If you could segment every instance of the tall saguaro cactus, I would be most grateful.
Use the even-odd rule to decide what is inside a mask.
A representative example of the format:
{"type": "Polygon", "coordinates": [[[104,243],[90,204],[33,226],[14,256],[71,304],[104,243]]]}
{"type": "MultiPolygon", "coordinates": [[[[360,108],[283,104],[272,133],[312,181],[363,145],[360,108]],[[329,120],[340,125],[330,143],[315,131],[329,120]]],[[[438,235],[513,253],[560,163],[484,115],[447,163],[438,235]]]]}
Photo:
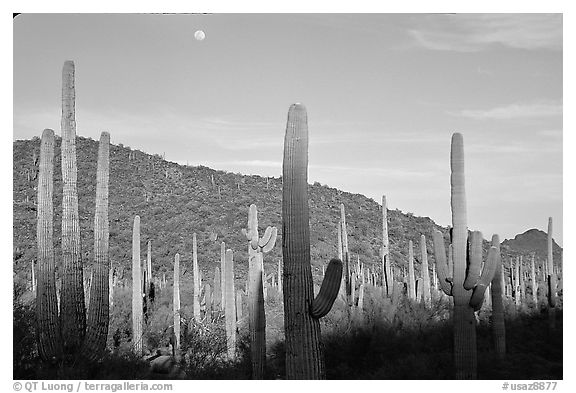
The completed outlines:
{"type": "Polygon", "coordinates": [[[499,236],[495,234],[492,238],[492,246],[496,248],[496,267],[494,277],[491,284],[492,308],[492,328],[495,351],[500,358],[504,358],[506,351],[505,323],[504,316],[503,293],[503,270],[500,251],[500,245],[499,236]]]}
{"type": "Polygon", "coordinates": [[[532,301],[535,307],[536,309],[538,305],[538,298],[537,293],[538,289],[538,285],[536,277],[535,257],[535,253],[532,253],[531,258],[531,269],[530,271],[531,281],[532,301]]]}
{"type": "Polygon", "coordinates": [[[456,379],[475,379],[477,372],[477,361],[476,332],[474,311],[480,309],[483,301],[485,289],[493,278],[496,266],[496,247],[491,247],[488,257],[480,276],[482,257],[482,236],[480,232],[473,232],[471,239],[470,259],[467,258],[467,243],[468,235],[466,219],[466,208],[464,162],[463,138],[461,134],[456,133],[452,136],[451,153],[451,181],[452,243],[453,272],[449,270],[446,260],[445,244],[441,232],[435,231],[433,235],[438,277],[443,290],[448,295],[453,296],[454,302],[453,318],[454,326],[454,349],[456,373],[456,379]]]}
{"type": "Polygon", "coordinates": [[[334,258],[329,264],[318,296],[314,299],[310,259],[310,240],[307,171],[308,163],[308,130],[306,108],[300,104],[293,104],[289,110],[284,144],[282,217],[283,221],[282,240],[284,268],[283,280],[284,298],[284,320],[286,343],[286,375],[288,379],[325,379],[325,367],[320,338],[320,329],[319,318],[329,312],[337,295],[342,275],[342,262],[334,258]]]}
{"type": "Polygon", "coordinates": [[[140,218],[137,214],[134,219],[133,228],[132,251],[132,335],[132,340],[135,353],[140,357],[142,353],[143,306],[143,302],[141,288],[141,272],[140,249],[140,218]]]}
{"type": "Polygon", "coordinates": [[[556,296],[556,278],[554,270],[553,257],[553,224],[552,217],[549,217],[548,225],[547,242],[547,267],[548,275],[547,279],[548,283],[548,302],[549,328],[554,330],[556,326],[555,318],[556,296]]]}
{"type": "Polygon", "coordinates": [[[222,311],[225,311],[225,288],[226,286],[225,281],[226,277],[225,272],[225,255],[226,253],[225,242],[221,242],[221,264],[220,268],[221,276],[221,307],[222,311]]]}
{"type": "Polygon", "coordinates": [[[174,330],[175,339],[174,350],[177,351],[180,349],[180,341],[181,339],[180,334],[181,330],[180,321],[180,291],[179,287],[180,273],[180,257],[179,253],[176,253],[174,263],[173,293],[173,319],[174,325],[173,332],[174,330]]]}
{"type": "Polygon", "coordinates": [[[346,297],[349,305],[353,305],[354,300],[352,294],[351,271],[350,260],[350,256],[349,252],[347,230],[345,210],[344,204],[340,204],[341,213],[341,217],[340,221],[341,229],[342,253],[344,259],[342,260],[344,265],[344,282],[346,293],[346,297]]]}
{"type": "Polygon", "coordinates": [[[266,326],[264,304],[263,281],[264,272],[263,267],[263,254],[271,251],[275,244],[277,235],[277,231],[276,227],[267,227],[261,239],[259,236],[258,227],[257,207],[253,203],[249,209],[248,224],[248,228],[241,231],[248,241],[249,267],[248,294],[248,303],[249,327],[251,344],[252,376],[253,379],[263,379],[265,366],[266,350],[265,328],[266,326]]]}
{"type": "Polygon", "coordinates": [[[84,346],[84,356],[93,360],[98,359],[105,350],[108,332],[109,316],[109,258],[108,254],[109,246],[108,194],[109,184],[109,156],[110,136],[107,132],[103,132],[100,139],[98,156],[94,230],[94,249],[95,261],[92,272],[90,299],[90,305],[88,311],[88,319],[86,335],[84,346]]]}
{"type": "Polygon", "coordinates": [[[200,273],[198,265],[197,254],[197,240],[196,233],[193,233],[193,274],[194,278],[193,305],[193,313],[195,322],[199,323],[201,321],[200,308],[200,294],[201,290],[200,286],[201,284],[200,273]]]}
{"type": "Polygon", "coordinates": [[[60,357],[62,349],[61,345],[60,326],[56,293],[55,263],[53,241],[53,182],[54,160],[54,131],[46,128],[42,134],[40,156],[37,196],[38,205],[37,212],[37,280],[36,303],[37,325],[37,338],[38,350],[41,358],[46,361],[51,361],[60,357]]]}
{"type": "Polygon", "coordinates": [[[225,296],[225,320],[228,358],[234,360],[236,356],[236,321],[234,275],[234,271],[233,250],[227,249],[225,255],[225,260],[224,275],[226,276],[225,281],[225,286],[224,290],[225,296]]]}
{"type": "Polygon", "coordinates": [[[414,266],[413,243],[411,239],[409,242],[409,249],[408,272],[408,298],[413,301],[416,300],[416,294],[417,296],[416,290],[415,275],[414,266]]]}
{"type": "Polygon", "coordinates": [[[426,242],[426,238],[422,233],[420,242],[421,256],[421,265],[422,287],[422,298],[426,306],[430,307],[431,303],[430,278],[429,274],[427,253],[426,242]]]}
{"type": "Polygon", "coordinates": [[[62,80],[62,115],[61,126],[62,132],[61,155],[63,187],[62,218],[62,265],[63,269],[60,308],[60,312],[63,347],[65,353],[74,354],[80,349],[84,338],[86,326],[86,316],[84,300],[83,277],[80,243],[80,236],[78,206],[77,181],[76,147],[75,143],[76,135],[75,108],[75,70],[73,61],[66,61],[63,67],[62,80]]]}
{"type": "Polygon", "coordinates": [[[382,285],[384,289],[387,296],[392,296],[393,284],[391,261],[390,257],[389,242],[388,230],[387,207],[387,200],[385,194],[382,197],[382,226],[383,230],[382,259],[382,285]]]}

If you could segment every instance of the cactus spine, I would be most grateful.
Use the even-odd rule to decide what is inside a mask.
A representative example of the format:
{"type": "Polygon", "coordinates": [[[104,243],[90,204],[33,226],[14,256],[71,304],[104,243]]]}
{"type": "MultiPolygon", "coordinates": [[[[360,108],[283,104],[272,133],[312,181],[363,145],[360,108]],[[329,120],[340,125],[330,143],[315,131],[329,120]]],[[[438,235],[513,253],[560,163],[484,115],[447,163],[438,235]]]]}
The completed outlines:
{"type": "Polygon", "coordinates": [[[500,251],[500,243],[498,235],[494,234],[492,238],[492,246],[496,248],[496,268],[494,277],[491,284],[492,308],[492,328],[495,350],[498,356],[501,358],[505,357],[506,349],[504,311],[502,292],[503,290],[503,279],[502,281],[503,270],[500,251]]]}
{"type": "Polygon", "coordinates": [[[133,228],[132,251],[132,325],[133,323],[132,339],[134,350],[137,356],[142,356],[142,350],[143,306],[141,288],[141,274],[140,251],[140,218],[137,214],[134,219],[133,228]]]}
{"type": "Polygon", "coordinates": [[[488,258],[480,277],[480,269],[479,265],[482,261],[481,249],[482,235],[478,232],[472,235],[470,261],[467,257],[467,232],[464,163],[463,139],[461,134],[456,133],[452,136],[451,151],[451,181],[452,243],[453,272],[450,271],[446,260],[444,240],[442,235],[439,231],[435,231],[433,237],[438,277],[443,289],[447,295],[453,296],[454,302],[453,316],[454,326],[454,349],[456,372],[456,379],[476,379],[477,366],[476,343],[476,333],[474,311],[481,307],[486,287],[493,278],[496,265],[496,247],[491,247],[488,258]]]}
{"type": "Polygon", "coordinates": [[[193,313],[195,322],[199,323],[201,321],[200,308],[200,287],[201,283],[200,274],[197,258],[197,240],[196,233],[193,233],[193,270],[194,282],[193,305],[193,313]]]}
{"type": "Polygon", "coordinates": [[[58,315],[58,306],[56,289],[55,264],[53,242],[53,182],[54,160],[54,131],[46,128],[42,134],[40,156],[37,199],[38,203],[37,214],[37,256],[38,270],[36,300],[37,328],[37,338],[38,350],[41,358],[46,361],[60,358],[62,349],[61,347],[60,322],[58,315]]]}
{"type": "Polygon", "coordinates": [[[229,249],[225,251],[225,268],[224,273],[226,277],[225,280],[225,319],[228,357],[232,360],[236,358],[236,323],[235,300],[234,277],[234,272],[233,251],[229,249]]]}
{"type": "Polygon", "coordinates": [[[283,169],[283,193],[282,206],[283,232],[282,246],[284,266],[284,308],[286,347],[286,378],[291,379],[325,379],[325,367],[320,338],[320,326],[318,317],[322,315],[310,311],[324,305],[323,309],[330,309],[337,295],[342,273],[342,263],[339,259],[331,261],[317,298],[313,299],[313,286],[310,261],[310,240],[307,173],[308,161],[308,133],[306,109],[303,105],[295,104],[289,108],[284,146],[283,169]],[[335,271],[334,275],[327,275],[331,271],[335,271]]]}
{"type": "Polygon", "coordinates": [[[417,296],[416,289],[415,276],[414,267],[413,244],[412,239],[409,242],[408,277],[408,298],[411,300],[416,300],[416,294],[417,296]]]}
{"type": "Polygon", "coordinates": [[[248,228],[243,230],[242,232],[248,241],[249,267],[248,296],[248,304],[249,326],[251,343],[252,379],[263,379],[265,366],[266,350],[265,328],[266,326],[264,305],[263,258],[263,254],[268,252],[274,247],[277,235],[277,228],[268,226],[262,238],[259,237],[258,228],[257,206],[252,204],[249,209],[248,224],[248,228]]]}
{"type": "Polygon", "coordinates": [[[109,155],[110,137],[107,132],[103,132],[100,139],[98,156],[94,230],[94,249],[95,261],[92,272],[92,277],[90,283],[90,305],[88,311],[88,319],[84,350],[84,356],[93,360],[98,359],[105,350],[108,332],[109,316],[109,258],[108,254],[109,246],[108,194],[109,182],[109,155]]]}
{"type": "Polygon", "coordinates": [[[422,261],[421,265],[422,287],[422,298],[426,306],[430,307],[431,303],[430,279],[428,267],[428,263],[426,243],[426,239],[424,235],[421,235],[420,245],[421,247],[421,255],[422,261]]]}
{"type": "Polygon", "coordinates": [[[175,338],[174,350],[177,351],[180,349],[181,332],[180,319],[180,292],[179,288],[180,270],[180,257],[179,253],[176,253],[174,263],[173,293],[173,318],[174,325],[173,329],[175,338]]]}
{"type": "Polygon", "coordinates": [[[66,61],[63,68],[62,81],[62,117],[61,124],[62,134],[61,153],[63,188],[62,237],[62,253],[63,267],[60,310],[62,337],[64,352],[68,354],[75,354],[80,348],[84,338],[86,326],[86,314],[84,300],[82,263],[81,259],[78,205],[78,198],[76,186],[77,178],[76,149],[75,144],[76,134],[75,111],[74,62],[66,61]]]}

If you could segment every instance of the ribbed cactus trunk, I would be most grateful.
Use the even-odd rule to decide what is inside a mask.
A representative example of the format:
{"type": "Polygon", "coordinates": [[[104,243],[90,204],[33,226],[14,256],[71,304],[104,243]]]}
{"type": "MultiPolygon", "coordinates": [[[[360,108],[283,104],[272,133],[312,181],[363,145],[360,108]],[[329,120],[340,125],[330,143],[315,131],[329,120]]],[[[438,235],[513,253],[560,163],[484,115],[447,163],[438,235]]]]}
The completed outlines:
{"type": "Polygon", "coordinates": [[[258,221],[256,205],[252,204],[249,209],[247,230],[244,233],[249,241],[248,248],[249,263],[248,280],[248,311],[251,353],[252,371],[252,379],[263,379],[264,375],[266,355],[266,347],[265,328],[266,326],[264,304],[263,259],[263,255],[258,245],[259,240],[258,229],[258,221]]]}
{"type": "Polygon", "coordinates": [[[531,263],[531,280],[532,300],[535,307],[536,309],[538,305],[538,298],[537,294],[538,290],[538,285],[536,277],[535,257],[535,253],[532,254],[531,263]]]}
{"type": "Polygon", "coordinates": [[[341,213],[341,217],[340,221],[341,225],[342,251],[344,259],[343,258],[345,278],[344,278],[346,293],[347,300],[349,305],[353,304],[352,292],[351,283],[351,271],[350,258],[348,244],[347,228],[346,224],[345,209],[344,204],[340,204],[341,213]]]}
{"type": "Polygon", "coordinates": [[[382,231],[383,235],[382,254],[382,286],[384,289],[386,296],[390,297],[392,294],[392,275],[390,263],[389,250],[389,244],[387,216],[387,200],[385,194],[382,197],[382,231]]]}
{"type": "Polygon", "coordinates": [[[205,299],[205,319],[207,323],[211,323],[212,319],[213,301],[213,294],[212,289],[209,283],[206,283],[204,287],[205,299]]]}
{"type": "Polygon", "coordinates": [[[234,360],[236,356],[236,322],[235,299],[234,276],[234,270],[233,251],[229,249],[225,253],[225,266],[224,275],[226,276],[225,281],[225,318],[227,350],[228,358],[234,360]]]}
{"type": "Polygon", "coordinates": [[[116,279],[117,279],[114,273],[114,269],[111,267],[109,271],[109,277],[108,275],[109,285],[109,309],[111,310],[113,306],[114,292],[114,288],[116,284],[116,279]]]}
{"type": "Polygon", "coordinates": [[[241,320],[243,316],[243,307],[242,290],[237,290],[236,293],[236,317],[237,321],[241,320]]]}
{"type": "Polygon", "coordinates": [[[495,351],[500,358],[504,358],[506,351],[505,325],[503,299],[503,279],[502,281],[503,270],[500,251],[500,243],[498,235],[493,235],[492,240],[492,246],[497,247],[497,262],[495,274],[491,284],[492,310],[492,324],[491,324],[494,343],[495,351]]]}
{"type": "Polygon", "coordinates": [[[417,293],[416,291],[415,272],[414,267],[413,244],[412,240],[409,241],[409,247],[408,270],[408,299],[415,301],[417,293]]]}
{"type": "Polygon", "coordinates": [[[34,297],[36,294],[36,285],[35,262],[33,261],[31,261],[31,292],[32,290],[34,297]]]}
{"type": "Polygon", "coordinates": [[[142,351],[143,347],[142,343],[143,315],[143,300],[141,290],[141,277],[140,244],[140,218],[137,214],[134,219],[133,227],[132,250],[132,340],[134,351],[137,356],[142,356],[142,351]]]}
{"type": "Polygon", "coordinates": [[[37,328],[37,340],[39,355],[45,361],[52,361],[60,358],[62,353],[62,345],[60,333],[60,322],[58,312],[58,304],[56,290],[55,263],[53,241],[53,183],[54,161],[54,131],[46,128],[42,134],[40,153],[37,199],[37,265],[38,263],[36,302],[37,328]]]}
{"type": "Polygon", "coordinates": [[[95,361],[104,353],[107,339],[109,322],[109,262],[109,231],[108,208],[109,180],[109,157],[110,135],[106,132],[102,132],[100,139],[98,156],[94,229],[94,251],[95,259],[92,271],[90,298],[90,304],[88,309],[87,328],[84,349],[84,356],[95,361]]]}
{"type": "Polygon", "coordinates": [[[520,306],[521,302],[520,279],[520,267],[519,260],[517,257],[516,260],[514,274],[514,278],[515,304],[517,307],[520,306]]]}
{"type": "Polygon", "coordinates": [[[421,251],[421,261],[422,261],[421,265],[422,287],[422,299],[427,307],[431,306],[430,276],[429,275],[428,263],[426,243],[426,239],[424,235],[421,235],[420,245],[421,251]]]}
{"type": "Polygon", "coordinates": [[[222,282],[220,268],[217,266],[215,269],[213,284],[213,294],[212,298],[214,307],[214,310],[221,310],[222,300],[222,288],[221,286],[222,282]]]}
{"type": "Polygon", "coordinates": [[[154,301],[155,296],[154,279],[152,272],[152,242],[150,239],[147,243],[147,269],[146,267],[147,274],[147,278],[148,284],[146,289],[147,295],[147,299],[150,304],[154,301]]]}
{"type": "Polygon", "coordinates": [[[261,269],[263,254],[252,249],[249,253],[249,275],[248,298],[248,307],[249,325],[251,348],[252,374],[252,379],[263,379],[264,375],[266,355],[266,342],[265,329],[266,325],[264,305],[264,300],[263,273],[261,269]]]}
{"type": "Polygon", "coordinates": [[[454,270],[453,292],[454,300],[454,344],[456,375],[456,379],[475,379],[477,371],[476,333],[474,311],[470,304],[472,291],[464,288],[467,266],[467,212],[466,205],[464,159],[463,139],[461,134],[455,133],[452,138],[451,155],[451,205],[453,229],[452,234],[452,254],[454,270]]]}
{"type": "Polygon", "coordinates": [[[225,311],[225,291],[226,285],[225,281],[226,277],[225,272],[225,254],[226,256],[225,242],[221,242],[221,264],[220,268],[221,276],[221,307],[222,311],[225,311]]]}
{"type": "Polygon", "coordinates": [[[193,273],[194,277],[193,306],[193,313],[195,322],[199,323],[201,321],[200,308],[200,287],[201,283],[200,274],[197,257],[197,240],[196,233],[193,233],[193,273]]]}
{"type": "MultiPolygon", "coordinates": [[[[284,268],[284,282],[283,280],[286,348],[286,378],[291,379],[325,379],[325,365],[320,340],[320,321],[310,315],[309,308],[314,296],[310,260],[310,242],[307,171],[308,165],[308,131],[306,110],[303,105],[294,104],[289,109],[284,146],[283,171],[283,193],[282,214],[283,222],[282,241],[284,268]]],[[[347,242],[344,236],[344,257],[347,262],[347,242]]],[[[341,225],[345,231],[345,220],[341,225]]]]}
{"type": "Polygon", "coordinates": [[[547,242],[547,269],[548,275],[547,279],[548,283],[548,304],[549,328],[554,331],[556,327],[556,316],[555,318],[556,310],[555,311],[556,303],[556,277],[554,272],[553,255],[553,224],[552,217],[549,217],[548,225],[547,242]]]}
{"type": "MultiPolygon", "coordinates": [[[[343,255],[342,229],[342,227],[341,220],[338,221],[337,234],[337,251],[338,259],[343,260],[344,260],[343,255]]],[[[341,280],[339,291],[340,296],[341,296],[344,301],[347,301],[347,288],[346,275],[345,275],[343,280],[341,280]]]]}
{"type": "Polygon", "coordinates": [[[62,81],[62,115],[61,126],[62,132],[61,155],[63,187],[62,218],[62,284],[61,292],[60,312],[63,347],[65,353],[72,355],[80,350],[84,337],[86,326],[86,313],[84,300],[83,277],[81,254],[78,206],[77,183],[76,147],[75,143],[76,135],[75,110],[74,62],[66,61],[63,68],[62,81]]]}
{"type": "Polygon", "coordinates": [[[179,287],[180,275],[180,257],[179,253],[175,253],[174,267],[173,290],[173,328],[175,339],[174,350],[177,351],[180,349],[181,334],[180,315],[180,291],[179,287]]]}

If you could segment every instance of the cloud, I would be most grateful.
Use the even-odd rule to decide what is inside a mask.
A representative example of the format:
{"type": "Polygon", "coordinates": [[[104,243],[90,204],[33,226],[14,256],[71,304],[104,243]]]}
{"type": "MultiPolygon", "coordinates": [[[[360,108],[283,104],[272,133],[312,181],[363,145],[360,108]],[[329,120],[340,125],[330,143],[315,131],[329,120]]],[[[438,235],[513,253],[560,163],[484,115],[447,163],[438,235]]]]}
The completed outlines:
{"type": "Polygon", "coordinates": [[[452,115],[470,118],[480,120],[501,120],[525,118],[553,117],[558,116],[562,116],[563,107],[561,103],[546,102],[523,104],[519,103],[487,109],[479,110],[462,110],[458,112],[448,112],[452,115]]]}
{"type": "Polygon", "coordinates": [[[536,50],[540,49],[553,50],[562,50],[562,14],[456,14],[454,15],[431,15],[423,19],[414,20],[421,25],[415,29],[409,29],[409,33],[417,44],[431,50],[467,52],[477,52],[499,45],[517,49],[536,50]]]}

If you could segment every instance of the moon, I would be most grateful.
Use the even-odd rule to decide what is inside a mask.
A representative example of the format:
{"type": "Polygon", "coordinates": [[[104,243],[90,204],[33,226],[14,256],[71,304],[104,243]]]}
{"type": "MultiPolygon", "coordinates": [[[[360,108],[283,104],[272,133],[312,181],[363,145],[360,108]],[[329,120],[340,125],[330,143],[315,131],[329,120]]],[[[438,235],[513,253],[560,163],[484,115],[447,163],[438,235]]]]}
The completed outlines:
{"type": "Polygon", "coordinates": [[[199,30],[194,33],[194,36],[197,41],[201,41],[204,40],[205,36],[205,33],[201,30],[199,30]]]}

